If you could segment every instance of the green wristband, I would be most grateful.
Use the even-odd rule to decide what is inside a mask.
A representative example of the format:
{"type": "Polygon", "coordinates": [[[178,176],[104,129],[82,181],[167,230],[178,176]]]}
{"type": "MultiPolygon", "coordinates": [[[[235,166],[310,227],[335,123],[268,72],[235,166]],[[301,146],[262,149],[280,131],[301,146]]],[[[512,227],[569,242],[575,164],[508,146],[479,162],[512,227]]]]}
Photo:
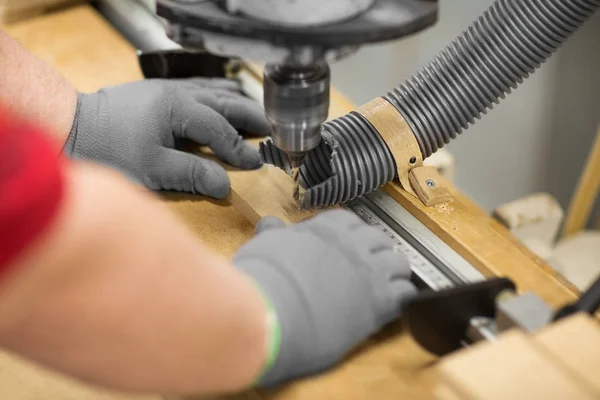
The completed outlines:
{"type": "Polygon", "coordinates": [[[275,363],[279,354],[281,342],[281,331],[279,322],[276,311],[270,299],[261,290],[261,294],[267,308],[267,321],[269,336],[266,347],[267,357],[263,370],[254,384],[254,386],[259,385],[266,374],[271,370],[275,363]]]}

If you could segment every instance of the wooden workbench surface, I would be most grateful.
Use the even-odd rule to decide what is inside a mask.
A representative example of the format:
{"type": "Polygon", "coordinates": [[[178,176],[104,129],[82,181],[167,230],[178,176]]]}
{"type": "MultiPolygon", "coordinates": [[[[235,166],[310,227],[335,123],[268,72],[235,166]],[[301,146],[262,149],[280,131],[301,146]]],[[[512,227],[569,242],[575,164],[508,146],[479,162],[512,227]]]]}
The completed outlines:
{"type": "MultiPolygon", "coordinates": [[[[399,324],[372,339],[337,369],[322,376],[298,382],[274,392],[255,392],[244,394],[241,398],[256,399],[267,398],[293,400],[330,398],[343,399],[429,399],[436,379],[435,371],[431,368],[434,358],[420,350],[399,324]]],[[[134,50],[90,6],[82,6],[4,28],[38,56],[56,68],[81,91],[92,91],[104,86],[124,83],[141,78],[134,50]]],[[[392,185],[385,189],[435,232],[488,275],[509,275],[527,289],[540,288],[542,297],[556,305],[573,298],[572,292],[543,270],[545,266],[535,260],[511,238],[506,231],[489,219],[485,213],[461,194],[453,189],[455,200],[452,207],[425,209],[392,185]],[[448,218],[439,218],[443,213],[448,218]]],[[[247,220],[259,215],[251,205],[244,208],[238,199],[234,200],[242,214],[227,201],[213,201],[200,196],[172,194],[166,196],[170,206],[199,237],[220,253],[229,256],[253,234],[253,225],[247,220]]],[[[99,391],[59,377],[5,355],[0,355],[0,399],[21,400],[128,400],[139,399],[158,400],[161,396],[126,396],[99,391]]],[[[232,171],[232,181],[236,187],[236,195],[252,195],[252,185],[248,179],[266,179],[272,172],[263,170],[251,172],[232,171]]],[[[336,105],[341,111],[350,107],[340,101],[336,105]]]]}

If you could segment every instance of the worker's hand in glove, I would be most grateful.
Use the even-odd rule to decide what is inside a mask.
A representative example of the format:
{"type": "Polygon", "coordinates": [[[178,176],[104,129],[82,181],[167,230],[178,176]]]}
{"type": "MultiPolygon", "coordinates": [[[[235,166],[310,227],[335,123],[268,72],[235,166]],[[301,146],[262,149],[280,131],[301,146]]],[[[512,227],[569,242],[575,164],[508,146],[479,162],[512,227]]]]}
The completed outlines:
{"type": "Polygon", "coordinates": [[[223,198],[228,194],[230,187],[229,178],[224,168],[212,161],[175,149],[181,139],[189,139],[200,144],[209,146],[218,157],[231,165],[245,169],[252,169],[260,167],[259,153],[241,139],[237,129],[256,134],[266,134],[271,131],[260,105],[242,95],[238,84],[229,80],[190,79],[186,80],[146,80],[115,87],[106,88],[92,94],[80,94],[73,127],[65,146],[65,152],[72,157],[96,161],[118,169],[133,179],[154,190],[171,190],[198,193],[217,198],[223,198]]]}
{"type": "Polygon", "coordinates": [[[234,258],[234,264],[253,279],[272,306],[277,321],[272,334],[273,363],[267,370],[260,383],[266,385],[273,385],[292,378],[320,372],[338,362],[362,341],[399,316],[403,305],[416,294],[416,288],[409,280],[411,272],[407,258],[393,251],[393,241],[382,232],[365,224],[356,215],[345,211],[338,210],[323,213],[311,220],[289,227],[274,218],[263,219],[257,227],[258,235],[242,247],[234,258]]]}

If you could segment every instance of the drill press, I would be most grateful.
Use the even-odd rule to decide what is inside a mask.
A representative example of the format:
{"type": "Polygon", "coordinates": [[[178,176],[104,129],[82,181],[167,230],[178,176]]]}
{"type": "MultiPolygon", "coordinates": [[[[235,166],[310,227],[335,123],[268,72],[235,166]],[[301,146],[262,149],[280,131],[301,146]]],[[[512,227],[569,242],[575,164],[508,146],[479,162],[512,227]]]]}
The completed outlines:
{"type": "Polygon", "coordinates": [[[194,50],[202,49],[221,56],[234,56],[267,63],[264,69],[264,103],[266,115],[273,127],[272,139],[275,146],[285,154],[291,167],[300,166],[306,153],[316,148],[321,142],[321,125],[327,118],[329,107],[330,72],[328,63],[350,55],[361,45],[395,39],[418,32],[436,22],[438,7],[437,0],[255,0],[251,1],[237,0],[157,0],[157,13],[169,22],[168,32],[170,37],[187,49],[194,50]]]}

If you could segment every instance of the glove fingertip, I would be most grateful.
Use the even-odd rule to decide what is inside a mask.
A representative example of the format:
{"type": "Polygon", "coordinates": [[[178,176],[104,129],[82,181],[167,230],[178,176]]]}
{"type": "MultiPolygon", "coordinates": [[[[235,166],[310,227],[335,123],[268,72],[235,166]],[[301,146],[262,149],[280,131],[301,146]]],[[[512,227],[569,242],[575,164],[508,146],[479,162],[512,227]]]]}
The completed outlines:
{"type": "Polygon", "coordinates": [[[218,165],[211,163],[209,169],[207,167],[206,176],[200,177],[196,177],[196,181],[197,191],[210,197],[217,199],[224,199],[230,194],[230,179],[225,169],[218,165]]]}
{"type": "Polygon", "coordinates": [[[218,200],[222,200],[226,199],[230,192],[230,187],[228,184],[227,186],[221,185],[219,188],[209,191],[209,196],[214,198],[218,200]]]}
{"type": "Polygon", "coordinates": [[[243,141],[237,153],[239,160],[232,160],[232,164],[244,169],[251,170],[261,168],[262,164],[258,150],[247,143],[243,141]]]}

